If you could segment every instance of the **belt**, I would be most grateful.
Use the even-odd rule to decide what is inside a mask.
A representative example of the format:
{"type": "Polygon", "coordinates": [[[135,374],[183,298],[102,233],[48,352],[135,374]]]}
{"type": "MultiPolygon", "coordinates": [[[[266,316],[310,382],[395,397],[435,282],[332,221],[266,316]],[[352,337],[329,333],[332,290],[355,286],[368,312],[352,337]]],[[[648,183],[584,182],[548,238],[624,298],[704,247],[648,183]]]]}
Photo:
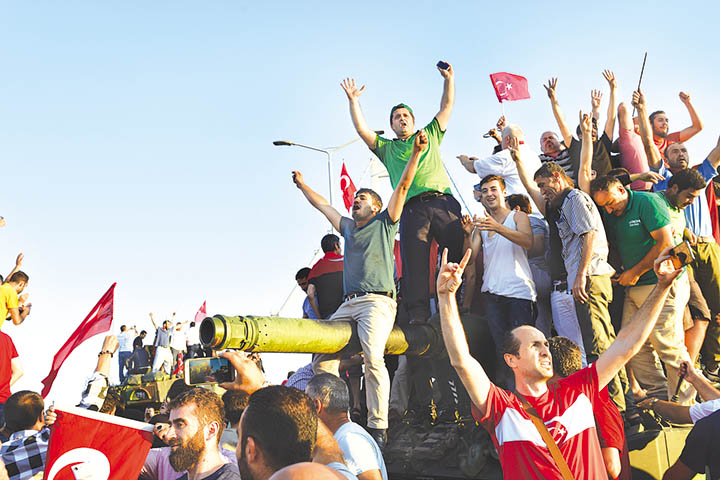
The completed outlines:
{"type": "Polygon", "coordinates": [[[714,237],[712,236],[698,236],[697,239],[697,243],[714,243],[715,241],[714,237]]]}
{"type": "Polygon", "coordinates": [[[568,285],[567,281],[553,281],[552,291],[557,291],[564,292],[568,291],[568,285]]]}
{"type": "Polygon", "coordinates": [[[344,301],[346,301],[359,297],[365,296],[371,294],[375,295],[379,295],[391,298],[394,298],[394,293],[386,291],[374,291],[370,292],[362,292],[352,293],[344,296],[344,301]]]}
{"type": "Polygon", "coordinates": [[[440,197],[448,194],[436,191],[435,191],[427,191],[414,196],[407,202],[418,200],[418,201],[427,202],[439,197],[440,197]]]}

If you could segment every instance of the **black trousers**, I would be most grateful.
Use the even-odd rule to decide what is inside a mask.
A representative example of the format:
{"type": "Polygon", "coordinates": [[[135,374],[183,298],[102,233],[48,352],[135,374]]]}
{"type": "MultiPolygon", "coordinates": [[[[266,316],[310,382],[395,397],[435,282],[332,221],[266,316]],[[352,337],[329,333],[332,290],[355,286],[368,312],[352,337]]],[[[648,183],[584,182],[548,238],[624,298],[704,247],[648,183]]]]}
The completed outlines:
{"type": "Polygon", "coordinates": [[[403,301],[411,322],[423,322],[430,317],[429,299],[430,295],[429,285],[435,279],[429,279],[430,261],[429,256],[432,239],[437,240],[440,255],[444,248],[448,248],[448,262],[459,262],[463,254],[462,250],[464,237],[461,222],[461,207],[453,195],[434,192],[425,192],[410,199],[404,207],[400,222],[400,240],[403,276],[403,301]]]}

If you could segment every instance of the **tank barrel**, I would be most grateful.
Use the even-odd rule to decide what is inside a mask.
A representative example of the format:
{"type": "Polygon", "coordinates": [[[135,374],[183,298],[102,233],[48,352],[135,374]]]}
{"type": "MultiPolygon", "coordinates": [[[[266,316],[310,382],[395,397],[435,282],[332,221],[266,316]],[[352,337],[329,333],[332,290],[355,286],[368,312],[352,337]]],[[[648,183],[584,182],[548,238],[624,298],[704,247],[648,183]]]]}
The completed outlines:
{"type": "MultiPolygon", "coordinates": [[[[355,322],[339,321],[322,321],[306,319],[254,316],[232,316],[216,315],[204,319],[200,326],[200,335],[202,346],[218,349],[231,348],[254,352],[315,353],[332,353],[353,354],[362,351],[355,322]]],[[[384,350],[388,354],[427,355],[443,349],[442,338],[439,331],[431,325],[394,326],[384,350]]]]}

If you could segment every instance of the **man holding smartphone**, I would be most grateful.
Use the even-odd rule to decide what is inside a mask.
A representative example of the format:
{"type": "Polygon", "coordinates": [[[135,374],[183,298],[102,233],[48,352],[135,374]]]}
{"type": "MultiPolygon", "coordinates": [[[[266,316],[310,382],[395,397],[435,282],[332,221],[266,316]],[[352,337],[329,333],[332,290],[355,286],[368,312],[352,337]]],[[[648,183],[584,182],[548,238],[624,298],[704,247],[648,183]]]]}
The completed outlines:
{"type": "MultiPolygon", "coordinates": [[[[428,148],[422,153],[416,175],[409,188],[400,223],[400,240],[403,270],[402,297],[411,323],[423,323],[430,317],[429,294],[429,261],[430,248],[433,238],[438,242],[440,250],[448,248],[450,261],[459,261],[462,255],[463,237],[460,205],[451,193],[450,182],[442,161],[439,150],[453,108],[455,92],[453,67],[442,61],[436,66],[444,80],[440,109],[430,123],[423,129],[428,139],[428,148]]],[[[356,131],[370,149],[387,168],[393,189],[399,185],[404,169],[411,156],[416,135],[414,113],[408,105],[401,103],[391,108],[390,121],[396,139],[383,138],[368,127],[359,104],[359,98],[366,86],[357,89],[354,78],[347,78],[341,84],[348,98],[351,118],[356,131]]]]}
{"type": "MultiPolygon", "coordinates": [[[[345,238],[345,252],[343,270],[344,301],[330,319],[336,321],[348,320],[357,322],[359,339],[364,353],[368,426],[374,439],[382,449],[386,442],[386,430],[388,426],[388,408],[390,389],[390,382],[384,359],[384,348],[395,320],[396,310],[393,255],[394,241],[405,200],[418,168],[419,160],[428,147],[429,137],[423,130],[414,136],[412,153],[389,201],[387,209],[382,211],[382,202],[378,194],[370,189],[362,188],[356,192],[352,210],[352,218],[343,217],[328,201],[304,183],[303,175],[298,171],[293,171],[293,181],[313,207],[320,211],[345,238]]],[[[321,354],[314,358],[313,365],[315,373],[324,372],[338,375],[340,356],[336,354],[321,354]]]]}

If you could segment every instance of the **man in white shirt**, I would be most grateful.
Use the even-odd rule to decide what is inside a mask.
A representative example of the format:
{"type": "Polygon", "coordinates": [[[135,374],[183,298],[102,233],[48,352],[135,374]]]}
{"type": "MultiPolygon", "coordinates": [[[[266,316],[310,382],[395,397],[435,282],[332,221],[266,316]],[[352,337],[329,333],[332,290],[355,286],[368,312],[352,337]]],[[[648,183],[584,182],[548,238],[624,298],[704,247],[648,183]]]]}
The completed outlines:
{"type": "MultiPolygon", "coordinates": [[[[528,170],[534,172],[541,166],[541,162],[537,154],[525,144],[524,132],[518,125],[507,125],[502,132],[502,151],[481,159],[464,155],[458,155],[459,159],[468,172],[477,174],[481,179],[489,175],[498,175],[504,179],[507,194],[519,194],[530,195],[521,181],[514,161],[508,148],[513,139],[518,139],[519,147],[523,154],[523,160],[528,162],[528,170]]],[[[539,211],[531,198],[533,212],[539,211]]]]}
{"type": "Polygon", "coordinates": [[[138,334],[136,327],[134,326],[129,330],[126,325],[121,325],[120,329],[120,333],[117,337],[119,342],[118,357],[119,377],[122,384],[127,374],[127,365],[128,361],[132,355],[133,349],[133,340],[138,334]]]}
{"type": "Polygon", "coordinates": [[[186,339],[187,349],[188,354],[187,358],[193,358],[200,357],[201,349],[199,326],[193,320],[190,325],[187,331],[187,335],[186,339]]]}
{"type": "Polygon", "coordinates": [[[306,393],[312,400],[318,412],[318,416],[332,432],[342,451],[350,471],[356,475],[359,480],[387,480],[388,476],[380,448],[367,431],[357,424],[350,421],[348,413],[349,405],[349,393],[346,383],[336,376],[328,373],[321,373],[314,376],[308,383],[306,387],[306,393]]]}
{"type": "Polygon", "coordinates": [[[185,355],[187,336],[185,326],[189,321],[177,322],[171,334],[170,344],[173,360],[173,371],[177,367],[178,357],[181,352],[185,355]]]}

